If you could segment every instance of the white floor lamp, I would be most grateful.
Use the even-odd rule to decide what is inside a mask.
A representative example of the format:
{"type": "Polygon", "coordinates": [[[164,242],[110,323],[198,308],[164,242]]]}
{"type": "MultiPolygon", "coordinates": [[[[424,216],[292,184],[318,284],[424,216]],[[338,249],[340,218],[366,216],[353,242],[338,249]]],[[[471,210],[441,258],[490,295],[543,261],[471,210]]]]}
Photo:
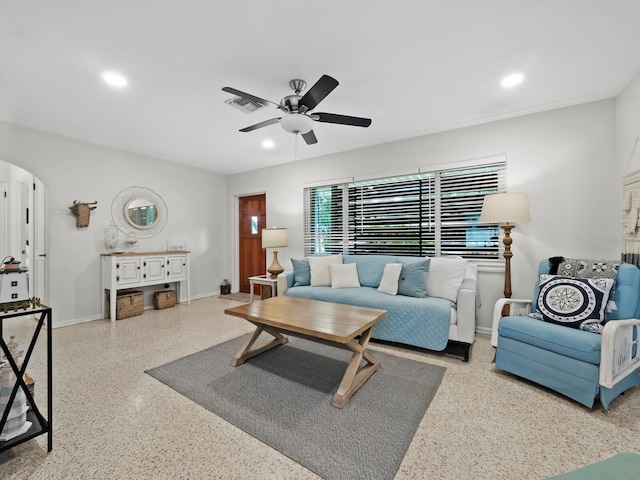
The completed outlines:
{"type": "MultiPolygon", "coordinates": [[[[511,298],[512,293],[511,286],[511,269],[510,262],[512,255],[511,248],[512,240],[510,234],[515,222],[526,222],[530,221],[530,214],[528,197],[528,193],[499,193],[487,195],[484,198],[480,221],[483,223],[498,223],[504,231],[504,236],[503,240],[504,246],[505,270],[504,285],[504,298],[511,298]]],[[[505,305],[505,309],[503,309],[503,315],[508,315],[508,305],[505,305]]]]}

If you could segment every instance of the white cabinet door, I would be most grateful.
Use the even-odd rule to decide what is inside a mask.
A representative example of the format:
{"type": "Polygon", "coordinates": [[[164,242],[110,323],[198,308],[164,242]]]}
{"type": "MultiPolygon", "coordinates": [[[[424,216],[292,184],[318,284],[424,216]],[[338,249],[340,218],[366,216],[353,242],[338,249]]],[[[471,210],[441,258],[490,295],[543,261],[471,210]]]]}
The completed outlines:
{"type": "Polygon", "coordinates": [[[144,273],[143,274],[143,282],[154,282],[156,283],[165,279],[165,257],[161,256],[155,257],[145,257],[143,260],[144,273]]]}
{"type": "Polygon", "coordinates": [[[181,280],[186,278],[187,274],[186,259],[186,255],[171,255],[166,257],[167,263],[167,280],[172,281],[176,281],[181,280]]]}
{"type": "Polygon", "coordinates": [[[116,267],[116,285],[127,285],[140,283],[141,279],[141,259],[134,257],[128,258],[124,257],[117,260],[116,267]]]}

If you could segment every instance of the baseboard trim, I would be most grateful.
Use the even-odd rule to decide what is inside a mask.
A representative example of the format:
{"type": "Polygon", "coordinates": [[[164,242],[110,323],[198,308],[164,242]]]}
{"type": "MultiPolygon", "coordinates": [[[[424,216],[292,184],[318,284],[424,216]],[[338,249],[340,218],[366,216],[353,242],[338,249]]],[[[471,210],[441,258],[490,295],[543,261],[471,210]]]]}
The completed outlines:
{"type": "MultiPolygon", "coordinates": [[[[101,314],[85,317],[79,318],[66,320],[58,322],[54,320],[52,324],[52,329],[65,327],[89,322],[99,320],[109,320],[103,318],[101,314]]],[[[219,296],[219,291],[217,292],[211,292],[198,295],[195,296],[191,295],[191,300],[196,300],[210,297],[219,296]]],[[[144,310],[154,309],[155,307],[152,305],[145,305],[144,310]]],[[[186,305],[187,301],[181,299],[180,303],[186,305]]]]}
{"type": "Polygon", "coordinates": [[[97,320],[102,320],[101,315],[96,315],[98,316],[93,316],[75,319],[65,320],[66,321],[56,322],[57,321],[52,322],[52,329],[70,326],[89,322],[97,320]]]}

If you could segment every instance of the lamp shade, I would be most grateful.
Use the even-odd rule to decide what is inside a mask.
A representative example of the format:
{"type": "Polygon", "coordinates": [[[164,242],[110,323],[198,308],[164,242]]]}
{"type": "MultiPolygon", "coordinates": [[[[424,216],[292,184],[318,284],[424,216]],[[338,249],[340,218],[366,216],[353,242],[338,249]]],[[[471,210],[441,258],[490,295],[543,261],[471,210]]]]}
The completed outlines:
{"type": "Polygon", "coordinates": [[[280,123],[283,129],[290,133],[301,134],[305,134],[312,130],[314,122],[312,118],[303,114],[291,113],[284,116],[280,119],[280,123]]]}
{"type": "Polygon", "coordinates": [[[500,193],[487,195],[484,198],[480,221],[484,223],[508,223],[525,222],[530,221],[530,214],[528,197],[528,193],[500,193]]]}
{"type": "Polygon", "coordinates": [[[275,248],[284,247],[288,246],[288,237],[286,228],[280,228],[275,227],[269,228],[262,229],[262,248],[275,248]]]}

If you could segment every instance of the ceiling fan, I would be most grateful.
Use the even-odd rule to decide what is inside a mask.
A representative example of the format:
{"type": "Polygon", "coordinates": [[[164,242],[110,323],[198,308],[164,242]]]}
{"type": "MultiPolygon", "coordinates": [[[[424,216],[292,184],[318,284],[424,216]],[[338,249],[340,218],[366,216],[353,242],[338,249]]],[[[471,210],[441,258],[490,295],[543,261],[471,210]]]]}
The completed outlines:
{"type": "Polygon", "coordinates": [[[339,82],[328,75],[323,75],[305,94],[301,95],[306,86],[305,80],[295,79],[290,81],[289,85],[293,90],[295,94],[286,96],[278,103],[273,102],[238,90],[230,87],[224,87],[222,90],[240,97],[248,101],[264,106],[274,105],[286,114],[281,117],[273,118],[242,129],[239,132],[248,132],[277,123],[280,123],[284,130],[291,133],[300,134],[308,145],[317,143],[317,139],[313,131],[314,122],[321,122],[364,127],[368,127],[371,123],[371,119],[328,113],[318,113],[312,112],[322,100],[338,86],[339,82]]]}

